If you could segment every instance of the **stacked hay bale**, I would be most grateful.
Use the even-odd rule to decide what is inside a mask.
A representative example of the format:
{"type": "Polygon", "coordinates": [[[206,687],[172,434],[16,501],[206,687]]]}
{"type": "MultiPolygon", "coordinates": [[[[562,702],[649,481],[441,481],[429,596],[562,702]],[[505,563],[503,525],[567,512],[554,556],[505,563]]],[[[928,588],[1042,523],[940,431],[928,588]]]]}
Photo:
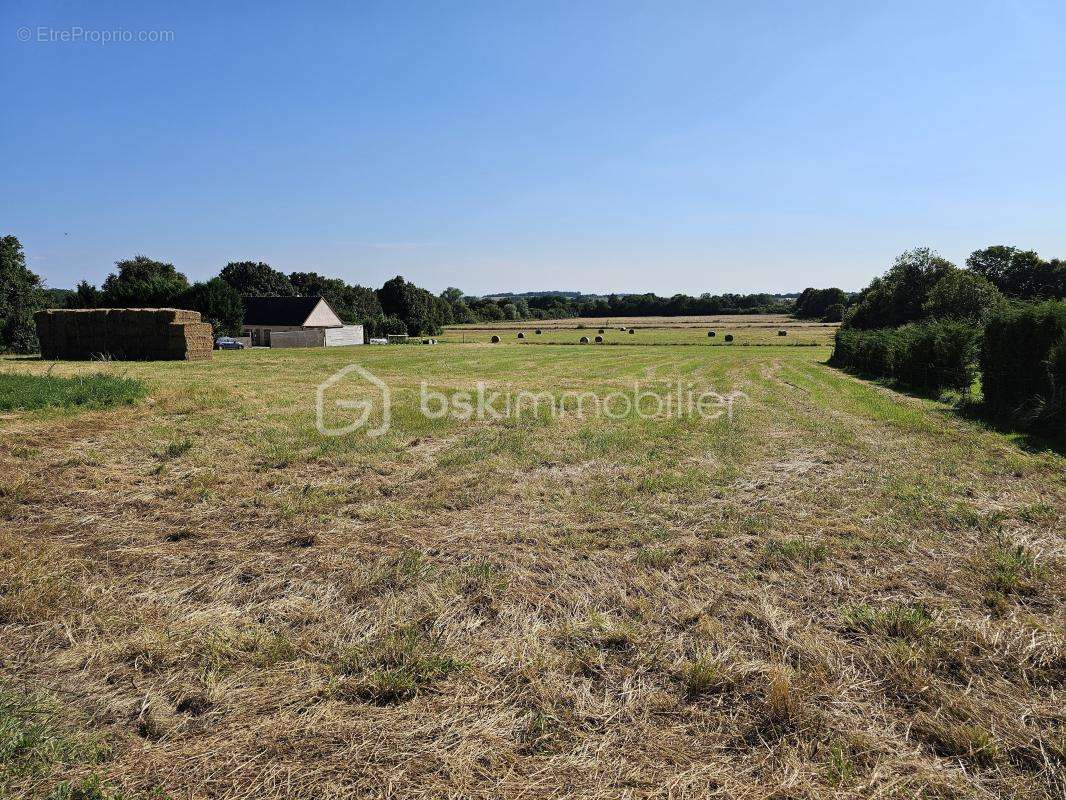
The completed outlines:
{"type": "Polygon", "coordinates": [[[202,322],[199,312],[176,309],[50,309],[38,312],[35,316],[42,357],[48,359],[185,360],[208,359],[212,357],[213,333],[211,325],[202,322]]]}

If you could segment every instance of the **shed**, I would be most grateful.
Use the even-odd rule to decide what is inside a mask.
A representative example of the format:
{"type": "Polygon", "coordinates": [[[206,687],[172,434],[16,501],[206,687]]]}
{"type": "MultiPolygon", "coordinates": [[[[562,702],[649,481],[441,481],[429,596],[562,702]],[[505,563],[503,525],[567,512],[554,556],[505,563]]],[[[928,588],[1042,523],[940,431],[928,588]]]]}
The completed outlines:
{"type": "Polygon", "coordinates": [[[362,325],[346,325],[323,297],[284,296],[244,297],[245,315],[243,327],[244,335],[250,337],[253,346],[275,346],[279,347],[306,346],[316,347],[360,344],[364,342],[362,325]],[[275,334],[283,334],[271,340],[275,334]]]}

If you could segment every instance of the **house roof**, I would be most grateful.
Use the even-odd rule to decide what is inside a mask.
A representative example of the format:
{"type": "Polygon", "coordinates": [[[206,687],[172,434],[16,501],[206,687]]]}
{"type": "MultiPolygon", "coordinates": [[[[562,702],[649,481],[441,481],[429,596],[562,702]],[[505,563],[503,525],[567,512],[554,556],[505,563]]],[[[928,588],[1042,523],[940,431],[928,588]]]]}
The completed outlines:
{"type": "Polygon", "coordinates": [[[321,296],[270,296],[266,297],[243,297],[245,308],[244,325],[303,326],[321,301],[330,307],[321,296]]]}

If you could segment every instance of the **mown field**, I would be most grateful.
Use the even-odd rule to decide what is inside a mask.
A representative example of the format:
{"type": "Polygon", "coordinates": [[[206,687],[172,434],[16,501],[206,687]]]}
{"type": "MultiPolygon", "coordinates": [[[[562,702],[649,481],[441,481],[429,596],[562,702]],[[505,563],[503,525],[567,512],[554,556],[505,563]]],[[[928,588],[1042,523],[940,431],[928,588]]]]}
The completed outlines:
{"type": "Polygon", "coordinates": [[[582,326],[586,328],[620,326],[643,328],[676,328],[725,326],[744,327],[810,327],[836,324],[797,320],[786,314],[727,314],[720,315],[645,316],[641,317],[581,317],[541,320],[486,322],[452,326],[457,329],[502,328],[522,329],[535,327],[568,329],[582,326]]]}
{"type": "MultiPolygon", "coordinates": [[[[898,394],[826,367],[829,347],[528,346],[507,338],[503,343],[228,352],[202,363],[56,364],[9,358],[2,372],[62,377],[100,371],[147,381],[148,398],[110,409],[9,411],[0,416],[0,797],[64,796],[56,783],[99,779],[101,796],[266,798],[403,797],[965,797],[1062,798],[1066,763],[1066,459],[964,421],[943,404],[898,394]],[[732,418],[615,419],[529,414],[519,419],[427,419],[419,412],[419,385],[458,391],[480,380],[497,390],[610,392],[642,383],[742,391],[732,418]],[[389,385],[392,428],[385,436],[324,437],[315,428],[315,387],[353,359],[389,385]]],[[[376,388],[350,382],[345,397],[371,399],[376,388]]]]}
{"type": "Polygon", "coordinates": [[[579,344],[581,337],[587,336],[592,344],[597,335],[602,335],[604,345],[662,345],[667,344],[716,346],[786,345],[831,345],[838,324],[796,321],[785,315],[723,315],[716,316],[585,318],[512,322],[503,322],[448,326],[438,341],[450,343],[489,342],[494,335],[499,336],[502,343],[519,340],[519,332],[525,344],[579,344]],[[725,343],[725,335],[733,335],[733,342],[725,343]],[[781,329],[786,331],[786,337],[778,336],[781,329]],[[716,332],[714,337],[707,336],[710,331],[716,332]]]}

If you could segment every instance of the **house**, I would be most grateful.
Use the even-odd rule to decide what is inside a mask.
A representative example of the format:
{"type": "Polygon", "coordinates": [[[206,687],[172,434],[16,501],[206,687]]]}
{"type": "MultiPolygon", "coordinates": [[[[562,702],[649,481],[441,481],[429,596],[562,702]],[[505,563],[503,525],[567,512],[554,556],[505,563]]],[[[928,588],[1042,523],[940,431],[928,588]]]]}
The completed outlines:
{"type": "Polygon", "coordinates": [[[244,335],[250,338],[253,346],[285,347],[316,347],[360,344],[364,342],[362,325],[345,325],[323,297],[281,296],[244,298],[245,314],[243,329],[244,335]]]}

